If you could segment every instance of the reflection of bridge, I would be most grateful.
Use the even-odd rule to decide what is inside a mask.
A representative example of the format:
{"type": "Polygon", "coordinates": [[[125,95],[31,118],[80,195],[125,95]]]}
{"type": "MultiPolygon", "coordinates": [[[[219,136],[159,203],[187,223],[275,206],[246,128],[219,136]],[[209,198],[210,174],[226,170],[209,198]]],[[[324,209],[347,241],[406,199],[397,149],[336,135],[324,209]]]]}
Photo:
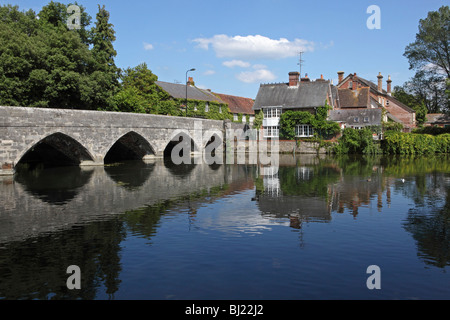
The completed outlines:
{"type": "Polygon", "coordinates": [[[62,162],[79,165],[102,165],[106,162],[112,162],[116,160],[129,159],[143,159],[163,156],[164,152],[174,139],[179,139],[179,129],[183,131],[191,141],[192,151],[201,151],[217,131],[221,131],[224,142],[227,128],[236,125],[226,121],[222,121],[143,114],[57,109],[46,109],[19,107],[0,107],[0,175],[13,174],[17,164],[21,162],[43,162],[43,157],[47,161],[62,162]]]}
{"type": "Polygon", "coordinates": [[[211,197],[210,190],[214,188],[224,186],[232,182],[246,181],[247,177],[242,166],[234,165],[209,166],[205,164],[191,165],[182,172],[177,171],[177,167],[161,160],[131,163],[135,167],[103,167],[99,166],[82,168],[76,167],[55,168],[43,171],[40,176],[21,172],[14,177],[0,177],[0,243],[15,240],[24,239],[44,233],[69,228],[75,225],[98,219],[103,219],[135,209],[156,204],[167,200],[188,197],[197,194],[204,194],[211,197]]]}

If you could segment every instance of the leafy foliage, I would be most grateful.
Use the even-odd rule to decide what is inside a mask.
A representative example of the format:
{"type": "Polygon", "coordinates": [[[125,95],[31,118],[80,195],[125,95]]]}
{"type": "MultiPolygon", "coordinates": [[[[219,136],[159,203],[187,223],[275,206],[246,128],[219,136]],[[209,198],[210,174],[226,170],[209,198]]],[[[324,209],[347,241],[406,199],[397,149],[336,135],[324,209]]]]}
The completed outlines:
{"type": "Polygon", "coordinates": [[[434,136],[427,134],[406,133],[390,131],[385,133],[385,138],[383,142],[383,149],[384,153],[393,154],[420,154],[446,153],[450,152],[450,134],[447,133],[436,136],[434,136]]]}
{"type": "Polygon", "coordinates": [[[411,81],[407,82],[404,86],[407,92],[413,94],[421,106],[422,101],[430,113],[443,112],[450,112],[450,100],[448,96],[450,72],[450,10],[449,6],[442,6],[436,11],[430,11],[425,19],[419,20],[419,31],[416,35],[416,39],[405,48],[404,56],[408,59],[410,65],[410,69],[416,69],[416,74],[411,81]]]}
{"type": "Polygon", "coordinates": [[[308,124],[312,126],[314,130],[316,136],[320,138],[326,138],[334,135],[338,133],[340,129],[339,124],[335,122],[327,120],[329,106],[325,104],[325,106],[317,108],[316,114],[314,115],[309,112],[305,111],[294,111],[290,110],[283,112],[280,118],[280,137],[290,140],[294,140],[296,138],[295,131],[295,127],[300,124],[308,124]]]}
{"type": "Polygon", "coordinates": [[[357,129],[349,128],[345,128],[343,132],[341,137],[338,139],[338,143],[335,147],[335,152],[338,154],[375,154],[381,152],[378,145],[374,141],[373,136],[373,132],[369,128],[357,129]]]}
{"type": "MultiPolygon", "coordinates": [[[[93,45],[92,38],[98,37],[98,30],[87,30],[91,18],[85,11],[84,7],[80,6],[81,13],[80,30],[69,30],[67,26],[67,5],[52,1],[37,14],[32,9],[22,13],[17,6],[6,5],[0,7],[0,70],[0,104],[14,106],[86,109],[106,108],[116,87],[118,75],[117,68],[113,73],[99,63],[89,46],[93,45]]],[[[113,66],[113,60],[109,59],[108,65],[113,66]]]]}

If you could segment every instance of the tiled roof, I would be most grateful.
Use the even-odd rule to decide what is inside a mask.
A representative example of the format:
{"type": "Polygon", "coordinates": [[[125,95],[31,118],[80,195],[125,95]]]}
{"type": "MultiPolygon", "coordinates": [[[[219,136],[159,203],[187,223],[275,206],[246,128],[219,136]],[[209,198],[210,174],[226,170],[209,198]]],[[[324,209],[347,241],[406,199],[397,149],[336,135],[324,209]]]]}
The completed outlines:
{"type": "Polygon", "coordinates": [[[369,107],[370,103],[370,89],[367,87],[363,87],[355,90],[345,89],[338,89],[339,103],[340,108],[355,108],[369,107]]]}
{"type": "Polygon", "coordinates": [[[315,81],[313,82],[300,82],[298,86],[290,86],[286,83],[272,84],[265,84],[260,86],[253,108],[254,110],[258,110],[264,107],[268,107],[279,106],[286,109],[293,108],[308,108],[324,106],[327,99],[330,84],[329,81],[315,81]]]}
{"type": "Polygon", "coordinates": [[[382,109],[342,109],[340,110],[331,110],[329,115],[329,119],[333,121],[344,122],[349,124],[364,125],[381,125],[382,109]],[[359,122],[357,123],[354,122],[355,117],[358,117],[359,122]],[[368,117],[368,122],[364,122],[364,117],[368,117]]]}
{"type": "MultiPolygon", "coordinates": [[[[159,81],[154,82],[170,95],[174,98],[179,99],[186,99],[186,85],[159,81]]],[[[188,99],[206,101],[224,103],[220,98],[210,93],[205,90],[202,90],[194,86],[187,86],[188,99]]]]}
{"type": "Polygon", "coordinates": [[[450,116],[445,114],[439,113],[431,113],[433,114],[428,114],[426,115],[427,121],[425,122],[435,124],[442,123],[440,124],[450,123],[450,116]]]}
{"type": "Polygon", "coordinates": [[[249,98],[235,96],[223,94],[215,93],[213,93],[226,103],[228,104],[229,109],[231,113],[253,114],[254,114],[254,110],[252,108],[254,103],[253,99],[249,98]]]}

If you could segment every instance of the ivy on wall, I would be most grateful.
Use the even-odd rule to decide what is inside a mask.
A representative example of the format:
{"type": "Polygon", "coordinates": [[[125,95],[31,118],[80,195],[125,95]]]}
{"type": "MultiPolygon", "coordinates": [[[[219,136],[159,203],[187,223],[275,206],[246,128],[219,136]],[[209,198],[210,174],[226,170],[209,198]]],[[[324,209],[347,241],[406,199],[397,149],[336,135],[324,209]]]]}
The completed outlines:
{"type": "Polygon", "coordinates": [[[290,110],[283,112],[280,118],[280,137],[285,139],[292,140],[296,139],[295,127],[301,124],[313,126],[315,136],[321,138],[327,138],[336,134],[340,131],[339,123],[327,120],[328,112],[331,106],[326,105],[316,109],[316,115],[306,111],[296,111],[290,110]]]}

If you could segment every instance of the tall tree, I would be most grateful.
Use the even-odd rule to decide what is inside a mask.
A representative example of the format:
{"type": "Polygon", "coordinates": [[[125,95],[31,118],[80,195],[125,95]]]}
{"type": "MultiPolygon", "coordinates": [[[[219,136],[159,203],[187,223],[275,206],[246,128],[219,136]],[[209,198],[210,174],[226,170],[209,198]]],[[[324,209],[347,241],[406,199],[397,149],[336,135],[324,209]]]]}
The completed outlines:
{"type": "Polygon", "coordinates": [[[114,60],[117,54],[116,50],[114,48],[113,43],[116,39],[115,32],[112,25],[109,21],[110,15],[103,5],[101,8],[99,4],[98,8],[99,10],[96,16],[96,21],[95,26],[92,30],[92,43],[93,45],[92,52],[96,65],[94,73],[92,75],[92,81],[94,85],[93,92],[95,92],[95,96],[93,102],[99,108],[107,108],[112,102],[112,98],[119,86],[118,78],[119,78],[120,69],[116,67],[114,60]]]}
{"type": "Polygon", "coordinates": [[[427,18],[419,20],[419,31],[416,35],[416,41],[410,44],[406,47],[404,55],[408,58],[411,69],[420,69],[424,67],[430,68],[430,67],[439,69],[446,73],[448,79],[450,76],[450,10],[449,6],[441,6],[438,11],[433,11],[429,12],[427,18]]]}
{"type": "Polygon", "coordinates": [[[404,56],[409,60],[410,68],[416,70],[415,76],[403,86],[406,92],[414,95],[416,99],[424,103],[430,113],[443,112],[450,112],[450,104],[448,95],[445,90],[449,90],[450,66],[450,10],[449,6],[441,6],[438,11],[433,11],[429,12],[427,18],[419,20],[419,31],[416,35],[416,40],[405,48],[404,56]]]}

